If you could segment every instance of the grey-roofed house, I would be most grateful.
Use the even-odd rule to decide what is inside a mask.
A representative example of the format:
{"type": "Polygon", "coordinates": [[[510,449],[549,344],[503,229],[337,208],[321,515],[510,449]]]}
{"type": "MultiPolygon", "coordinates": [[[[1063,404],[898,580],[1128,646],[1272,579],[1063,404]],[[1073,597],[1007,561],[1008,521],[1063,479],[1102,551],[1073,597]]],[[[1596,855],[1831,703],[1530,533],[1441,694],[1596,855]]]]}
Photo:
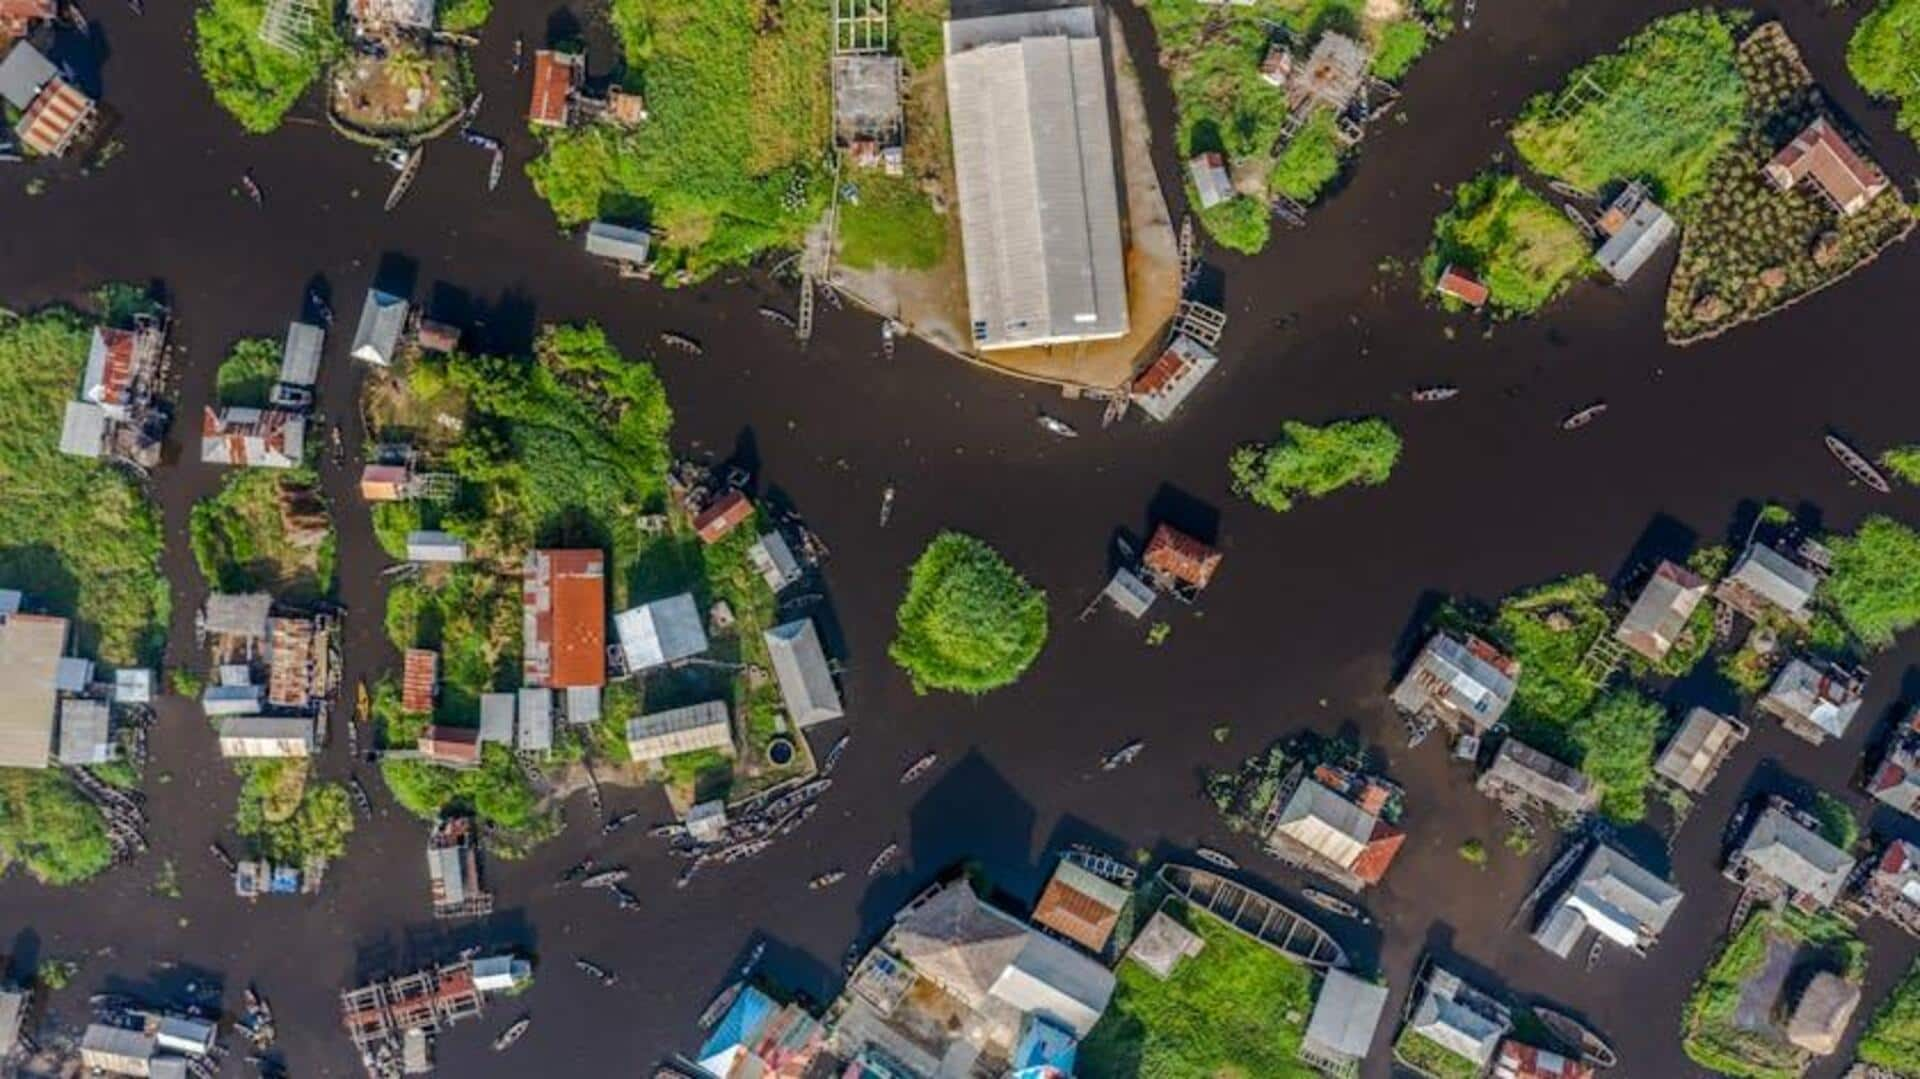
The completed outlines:
{"type": "Polygon", "coordinates": [[[105,409],[97,403],[86,401],[68,401],[65,406],[58,448],[64,454],[97,460],[106,452],[110,419],[105,409]]]}
{"type": "Polygon", "coordinates": [[[776,680],[790,720],[800,729],[844,715],[843,706],[814,623],[811,619],[801,619],[776,626],[762,634],[769,650],[776,680]]]}
{"type": "Polygon", "coordinates": [[[212,593],[206,598],[198,623],[200,631],[205,634],[235,637],[247,640],[265,640],[269,634],[269,623],[273,600],[270,594],[263,592],[249,593],[212,593]]]}
{"type": "Polygon", "coordinates": [[[648,231],[595,220],[589,224],[585,234],[584,246],[587,254],[629,266],[638,267],[646,265],[650,256],[651,235],[648,231]]]}
{"type": "Polygon", "coordinates": [[[1769,803],[1757,817],[1740,845],[1729,858],[1723,875],[1762,896],[1780,895],[1802,909],[1815,910],[1827,907],[1837,899],[1856,864],[1855,860],[1780,806],[1769,803]]]}
{"type": "Polygon", "coordinates": [[[628,672],[638,673],[697,655],[707,650],[709,642],[691,592],[654,600],[618,614],[615,619],[616,632],[628,672]]]}
{"type": "Polygon", "coordinates": [[[1095,8],[1082,6],[950,20],[945,27],[945,71],[972,341],[981,350],[1114,338],[1129,331],[1129,312],[1106,59],[1095,8]]]}
{"type": "Polygon", "coordinates": [[[200,696],[204,714],[209,718],[258,714],[263,709],[267,687],[253,684],[233,685],[209,685],[200,696]]]}
{"type": "Polygon", "coordinates": [[[1815,745],[1820,745],[1830,738],[1843,737],[1860,710],[1867,672],[1815,658],[1806,660],[1795,656],[1777,676],[1767,692],[1757,703],[1758,710],[1777,717],[1788,731],[1815,745]]]}
{"type": "Polygon", "coordinates": [[[1511,701],[1521,665],[1471,634],[1462,639],[1443,632],[1430,638],[1390,697],[1396,707],[1407,715],[1430,719],[1470,733],[1481,733],[1499,722],[1511,701]]]}
{"type": "Polygon", "coordinates": [[[319,326],[296,321],[290,322],[283,346],[279,382],[295,386],[310,387],[317,382],[326,332],[319,326]]]}
{"type": "Polygon", "coordinates": [[[1123,566],[1116,569],[1111,579],[1103,591],[1103,596],[1112,602],[1116,608],[1136,619],[1143,617],[1157,599],[1158,593],[1129,568],[1123,566]]]}
{"type": "Polygon", "coordinates": [[[1886,752],[1879,766],[1875,768],[1867,782],[1867,791],[1878,801],[1910,816],[1920,816],[1920,709],[1915,709],[1894,732],[1889,741],[1886,752]]]}
{"type": "Polygon", "coordinates": [[[407,558],[409,562],[425,564],[461,564],[467,561],[468,553],[464,541],[449,532],[434,530],[416,530],[408,533],[405,540],[407,558]]]}
{"type": "Polygon", "coordinates": [[[583,725],[597,722],[601,715],[601,686],[570,686],[563,689],[564,715],[565,721],[570,724],[583,725]]]}
{"type": "Polygon", "coordinates": [[[1630,184],[1602,214],[1599,227],[1608,236],[1596,253],[1595,259],[1617,282],[1626,283],[1676,233],[1677,226],[1672,217],[1653,201],[1639,184],[1630,184]]]}
{"type": "Polygon", "coordinates": [[[1366,981],[1338,968],[1329,968],[1326,973],[1298,1053],[1302,1059],[1327,1074],[1352,1076],[1369,1052],[1385,1009],[1389,992],[1387,987],[1366,981]]]}
{"type": "Polygon", "coordinates": [[[517,699],[518,718],[516,727],[515,746],[517,750],[533,752],[549,752],[553,744],[553,692],[548,688],[525,687],[518,690],[517,699]]]}
{"type": "Polygon", "coordinates": [[[734,748],[728,706],[723,700],[713,700],[640,716],[627,721],[625,733],[630,758],[637,763],[649,762],[684,753],[702,750],[720,750],[732,755],[734,748]]]}
{"type": "Polygon", "coordinates": [[[85,1067],[112,1075],[149,1076],[149,1064],[158,1052],[158,1040],[153,1034],[102,1023],[91,1023],[85,1029],[80,1046],[81,1061],[85,1067]]]}
{"type": "Polygon", "coordinates": [[[1443,1048],[1481,1068],[1487,1066],[1512,1024],[1508,1010],[1492,998],[1469,985],[1450,971],[1435,967],[1429,971],[1424,990],[1408,1019],[1408,1035],[1424,1037],[1443,1048]]]}
{"type": "Polygon", "coordinates": [[[1687,793],[1697,795],[1704,792],[1727,757],[1748,736],[1746,725],[1696,705],[1655,761],[1655,772],[1687,793]]]}
{"type": "Polygon", "coordinates": [[[13,1053],[19,1043],[19,1034],[24,1020],[29,998],[26,993],[10,989],[0,988],[0,1058],[4,1058],[13,1053]]]}
{"type": "Polygon", "coordinates": [[[1232,199],[1236,194],[1223,155],[1217,152],[1196,154],[1188,163],[1189,176],[1194,186],[1200,209],[1207,209],[1232,199]]]}
{"type": "Polygon", "coordinates": [[[312,755],[316,746],[315,723],[314,718],[302,716],[236,716],[223,719],[218,728],[219,749],[224,757],[259,759],[282,758],[304,758],[312,755]]]}
{"type": "Polygon", "coordinates": [[[511,747],[514,742],[516,711],[516,695],[509,692],[482,693],[479,698],[480,736],[481,743],[495,743],[511,747]]]}
{"type": "Polygon", "coordinates": [[[376,288],[369,288],[350,348],[350,354],[355,359],[382,366],[391,366],[405,330],[410,311],[409,303],[404,299],[376,288]]]}
{"type": "Polygon", "coordinates": [[[0,615],[0,767],[46,768],[54,751],[57,710],[57,683],[61,656],[67,642],[69,622],[63,618],[14,612],[0,615]]]}
{"type": "Polygon", "coordinates": [[[1590,928],[1614,944],[1641,954],[1654,945],[1684,896],[1679,890],[1605,843],[1595,843],[1571,884],[1548,911],[1533,935],[1537,943],[1562,959],[1567,958],[1590,928]]]}
{"type": "Polygon", "coordinates": [[[1767,544],[1756,541],[1750,544],[1734,567],[1715,589],[1715,596],[1755,621],[1763,619],[1769,610],[1777,609],[1796,621],[1805,622],[1811,617],[1810,605],[1820,579],[1815,572],[1787,554],[1767,544]]]}
{"type": "Polygon", "coordinates": [[[1590,778],[1575,768],[1511,737],[1505,739],[1487,768],[1476,781],[1476,788],[1482,793],[1498,801],[1525,809],[1542,808],[1576,816],[1591,812],[1598,803],[1599,791],[1590,778]]]}
{"type": "Polygon", "coordinates": [[[799,580],[802,575],[800,566],[784,536],[779,531],[770,531],[760,536],[748,549],[747,554],[750,562],[770,588],[777,593],[799,580]]]}
{"type": "Polygon", "coordinates": [[[44,86],[59,75],[59,71],[49,59],[32,45],[23,40],[17,43],[4,59],[0,59],[0,99],[17,109],[24,111],[30,107],[44,86]]]}
{"type": "Polygon", "coordinates": [[[1708,589],[1706,582],[1685,568],[1670,561],[1662,561],[1614,633],[1615,639],[1654,663],[1662,662],[1677,642],[1708,589]]]}
{"type": "Polygon", "coordinates": [[[59,707],[58,760],[60,764],[73,766],[104,764],[116,757],[116,748],[112,736],[111,714],[107,702],[98,699],[70,697],[61,700],[59,707]]]}

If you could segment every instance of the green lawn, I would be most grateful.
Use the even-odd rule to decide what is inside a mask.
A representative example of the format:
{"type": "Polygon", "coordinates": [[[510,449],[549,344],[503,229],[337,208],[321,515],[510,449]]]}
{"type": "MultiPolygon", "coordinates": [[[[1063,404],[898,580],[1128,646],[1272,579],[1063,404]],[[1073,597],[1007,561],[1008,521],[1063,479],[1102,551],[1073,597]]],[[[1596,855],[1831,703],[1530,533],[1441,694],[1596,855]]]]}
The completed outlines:
{"type": "Polygon", "coordinates": [[[1761,906],[1752,915],[1703,974],[1685,1008],[1682,1020],[1683,1048],[1691,1060],[1705,1068],[1742,1079],[1795,1079],[1805,1068],[1810,1056],[1781,1037],[1737,1028],[1734,1019],[1744,984],[1763,968],[1772,938],[1790,942],[1797,950],[1795,968],[1824,969],[1858,979],[1865,966],[1865,948],[1845,923],[1830,915],[1811,916],[1792,911],[1781,913],[1761,906]]]}
{"type": "Polygon", "coordinates": [[[1396,1057],[1438,1079],[1476,1079],[1482,1073],[1475,1064],[1422,1034],[1408,1028],[1403,1031],[1393,1046],[1396,1057]]]}
{"type": "Polygon", "coordinates": [[[1277,512],[1289,511],[1299,498],[1321,498],[1349,485],[1376,486],[1386,482],[1401,452],[1401,440],[1390,424],[1374,417],[1315,426],[1292,420],[1283,424],[1280,438],[1273,443],[1241,445],[1228,460],[1233,492],[1277,512]]]}
{"type": "Polygon", "coordinates": [[[1433,242],[1422,266],[1423,279],[1429,292],[1447,265],[1460,266],[1488,286],[1490,306],[1503,315],[1527,315],[1539,310],[1558,295],[1591,264],[1587,238],[1556,207],[1525,186],[1517,177],[1489,170],[1456,188],[1452,207],[1436,219],[1433,242]]]}
{"type": "Polygon", "coordinates": [[[1203,938],[1206,947],[1196,956],[1183,960],[1169,979],[1160,981],[1139,964],[1127,960],[1118,966],[1116,989],[1105,1015],[1079,1047],[1080,1074],[1092,1079],[1308,1079],[1317,1074],[1295,1058],[1313,1005],[1314,977],[1306,968],[1289,961],[1204,914],[1176,901],[1166,909],[1203,938]]]}
{"type": "Polygon", "coordinates": [[[980,694],[1012,683],[1031,665],[1045,643],[1048,632],[1046,594],[1028,583],[991,546],[972,536],[950,531],[937,536],[913,565],[906,594],[897,612],[898,631],[888,653],[908,673],[918,694],[934,689],[980,694]]]}
{"type": "Polygon", "coordinates": [[[1860,1041],[1857,1052],[1860,1060],[1903,1076],[1920,1076],[1920,963],[1915,963],[1874,1015],[1860,1041]]]}
{"type": "Polygon", "coordinates": [[[1704,9],[1684,12],[1655,21],[1611,52],[1574,71],[1560,91],[1539,95],[1529,102],[1511,135],[1523,161],[1538,171],[1592,192],[1618,180],[1649,179],[1658,198],[1671,205],[1682,203],[1704,187],[1710,164],[1743,130],[1747,94],[1735,62],[1735,33],[1747,17],[1704,9]]]}
{"type": "Polygon", "coordinates": [[[1897,102],[1899,126],[1911,137],[1920,141],[1920,0],[1881,0],[1857,25],[1847,51],[1847,64],[1856,81],[1871,94],[1897,102]]]}
{"type": "Polygon", "coordinates": [[[195,13],[195,54],[202,76],[217,101],[250,133],[261,134],[277,129],[286,114],[344,46],[331,22],[318,31],[301,54],[290,54],[260,40],[259,32],[267,0],[206,0],[195,13]]]}
{"type": "Polygon", "coordinates": [[[839,213],[840,261],[861,270],[883,265],[912,270],[927,269],[939,264],[947,251],[947,220],[936,213],[912,179],[868,171],[854,176],[860,194],[857,204],[842,203],[839,213]]]}
{"type": "Polygon", "coordinates": [[[216,398],[222,406],[263,408],[269,406],[271,393],[278,380],[280,361],[280,344],[266,338],[250,338],[236,343],[218,368],[216,376],[216,398]]]}

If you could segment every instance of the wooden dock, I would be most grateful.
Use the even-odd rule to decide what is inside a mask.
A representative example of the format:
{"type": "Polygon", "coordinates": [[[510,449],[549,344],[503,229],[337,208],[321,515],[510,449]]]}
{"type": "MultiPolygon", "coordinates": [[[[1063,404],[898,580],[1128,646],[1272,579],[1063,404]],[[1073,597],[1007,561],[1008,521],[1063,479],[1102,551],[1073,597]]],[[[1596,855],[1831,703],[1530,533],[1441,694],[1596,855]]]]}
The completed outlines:
{"type": "Polygon", "coordinates": [[[1161,868],[1159,878],[1173,893],[1286,958],[1317,969],[1344,968],[1349,965],[1344,950],[1332,937],[1298,910],[1204,868],[1169,863],[1161,868]]]}

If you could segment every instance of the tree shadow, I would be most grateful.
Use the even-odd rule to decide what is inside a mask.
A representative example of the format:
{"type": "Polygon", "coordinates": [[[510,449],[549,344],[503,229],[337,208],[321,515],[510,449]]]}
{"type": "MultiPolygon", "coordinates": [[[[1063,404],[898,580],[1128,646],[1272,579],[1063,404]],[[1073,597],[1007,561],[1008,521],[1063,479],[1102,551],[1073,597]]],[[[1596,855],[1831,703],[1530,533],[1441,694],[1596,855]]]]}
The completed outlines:
{"type": "Polygon", "coordinates": [[[41,612],[68,617],[73,623],[75,648],[83,654],[94,654],[99,646],[100,630],[98,624],[79,620],[77,616],[81,597],[81,586],[65,555],[49,544],[35,543],[0,549],[0,588],[22,592],[22,609],[31,612],[41,612]]]}

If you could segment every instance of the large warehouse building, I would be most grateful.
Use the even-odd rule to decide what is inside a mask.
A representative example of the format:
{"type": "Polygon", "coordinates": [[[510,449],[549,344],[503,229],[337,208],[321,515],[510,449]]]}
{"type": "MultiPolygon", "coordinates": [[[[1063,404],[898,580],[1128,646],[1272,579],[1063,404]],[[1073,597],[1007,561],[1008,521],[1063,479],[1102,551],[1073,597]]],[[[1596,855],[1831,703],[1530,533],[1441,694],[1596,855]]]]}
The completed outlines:
{"type": "Polygon", "coordinates": [[[973,344],[985,350],[1121,337],[1129,330],[1127,295],[1107,70],[1094,7],[1073,7],[949,21],[946,25],[946,72],[973,344]]]}

